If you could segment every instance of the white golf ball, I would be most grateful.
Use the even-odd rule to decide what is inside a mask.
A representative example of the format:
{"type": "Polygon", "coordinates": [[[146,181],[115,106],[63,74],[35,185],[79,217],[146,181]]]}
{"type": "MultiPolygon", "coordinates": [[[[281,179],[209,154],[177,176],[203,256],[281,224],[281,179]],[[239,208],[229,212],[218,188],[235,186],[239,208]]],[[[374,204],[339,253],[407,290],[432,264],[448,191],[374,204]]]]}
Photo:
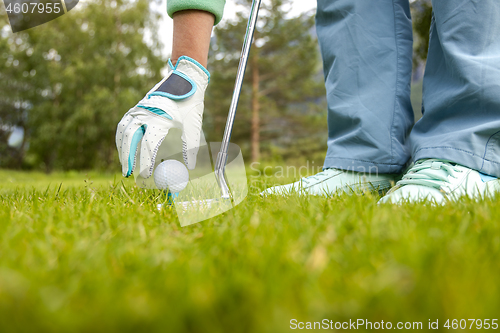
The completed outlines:
{"type": "Polygon", "coordinates": [[[154,180],[157,188],[161,190],[168,190],[172,193],[177,193],[183,190],[187,186],[189,179],[189,174],[187,169],[184,164],[176,160],[167,160],[160,163],[156,168],[154,175],[154,180]]]}

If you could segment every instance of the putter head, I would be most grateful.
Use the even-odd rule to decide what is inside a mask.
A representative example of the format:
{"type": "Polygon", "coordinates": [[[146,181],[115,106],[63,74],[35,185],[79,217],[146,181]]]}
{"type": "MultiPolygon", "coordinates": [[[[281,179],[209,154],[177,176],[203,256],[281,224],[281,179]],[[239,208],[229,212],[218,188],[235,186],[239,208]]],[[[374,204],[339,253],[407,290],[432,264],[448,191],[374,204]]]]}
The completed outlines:
{"type": "MultiPolygon", "coordinates": [[[[157,207],[160,211],[165,208],[175,208],[180,224],[182,227],[194,224],[201,221],[214,217],[234,208],[233,202],[229,199],[220,198],[196,200],[193,197],[193,200],[185,201],[175,200],[172,202],[167,202],[163,204],[158,204],[157,207]]],[[[181,197],[176,199],[182,199],[181,197]]]]}
{"type": "Polygon", "coordinates": [[[221,198],[226,199],[231,199],[231,193],[228,185],[227,182],[225,169],[227,160],[227,153],[220,151],[217,156],[217,158],[214,171],[217,182],[221,191],[221,198]]]}

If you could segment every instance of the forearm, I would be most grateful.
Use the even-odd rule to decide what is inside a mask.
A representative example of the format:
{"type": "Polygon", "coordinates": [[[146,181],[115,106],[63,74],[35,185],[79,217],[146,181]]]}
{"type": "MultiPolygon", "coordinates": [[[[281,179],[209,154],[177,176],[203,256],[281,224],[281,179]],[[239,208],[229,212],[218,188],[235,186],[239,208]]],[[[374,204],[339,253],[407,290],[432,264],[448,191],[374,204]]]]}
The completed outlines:
{"type": "Polygon", "coordinates": [[[176,64],[178,58],[182,56],[187,56],[199,62],[202,66],[207,67],[208,54],[212,29],[215,21],[215,16],[211,13],[205,11],[195,10],[183,10],[173,14],[174,29],[173,38],[173,43],[171,59],[172,63],[176,64]]]}

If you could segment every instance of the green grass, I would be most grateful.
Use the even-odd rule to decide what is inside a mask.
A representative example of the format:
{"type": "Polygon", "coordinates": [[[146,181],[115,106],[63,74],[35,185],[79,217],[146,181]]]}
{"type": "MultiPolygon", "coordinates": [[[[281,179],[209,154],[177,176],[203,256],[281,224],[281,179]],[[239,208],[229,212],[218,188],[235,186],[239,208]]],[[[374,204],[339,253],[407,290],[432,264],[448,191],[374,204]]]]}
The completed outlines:
{"type": "Polygon", "coordinates": [[[0,332],[289,332],[291,319],[302,321],[365,319],[372,321],[422,321],[425,329],[429,319],[439,319],[441,326],[446,319],[500,319],[499,265],[500,245],[500,201],[471,202],[466,200],[445,207],[397,206],[377,206],[377,196],[319,198],[280,198],[262,199],[256,194],[273,178],[254,178],[248,198],[235,209],[210,220],[183,228],[179,227],[174,210],[156,211],[156,196],[135,187],[131,181],[122,182],[120,176],[89,174],[58,174],[47,176],[41,174],[0,171],[0,332]]]}

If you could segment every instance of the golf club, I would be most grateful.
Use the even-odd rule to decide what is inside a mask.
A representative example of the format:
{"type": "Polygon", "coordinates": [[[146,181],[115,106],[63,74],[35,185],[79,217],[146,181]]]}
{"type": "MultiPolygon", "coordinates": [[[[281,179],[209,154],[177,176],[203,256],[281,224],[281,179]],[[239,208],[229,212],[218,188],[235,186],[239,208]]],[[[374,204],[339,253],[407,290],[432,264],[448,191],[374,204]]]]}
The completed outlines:
{"type": "Polygon", "coordinates": [[[235,86],[226,123],[222,144],[216,160],[215,169],[215,173],[218,184],[221,190],[221,197],[224,199],[231,199],[231,193],[227,182],[225,170],[227,159],[228,148],[234,123],[237,108],[240,95],[245,72],[250,51],[257,20],[259,8],[260,8],[261,0],[253,0],[244,41],[238,69],[236,77],[235,86]]]}

